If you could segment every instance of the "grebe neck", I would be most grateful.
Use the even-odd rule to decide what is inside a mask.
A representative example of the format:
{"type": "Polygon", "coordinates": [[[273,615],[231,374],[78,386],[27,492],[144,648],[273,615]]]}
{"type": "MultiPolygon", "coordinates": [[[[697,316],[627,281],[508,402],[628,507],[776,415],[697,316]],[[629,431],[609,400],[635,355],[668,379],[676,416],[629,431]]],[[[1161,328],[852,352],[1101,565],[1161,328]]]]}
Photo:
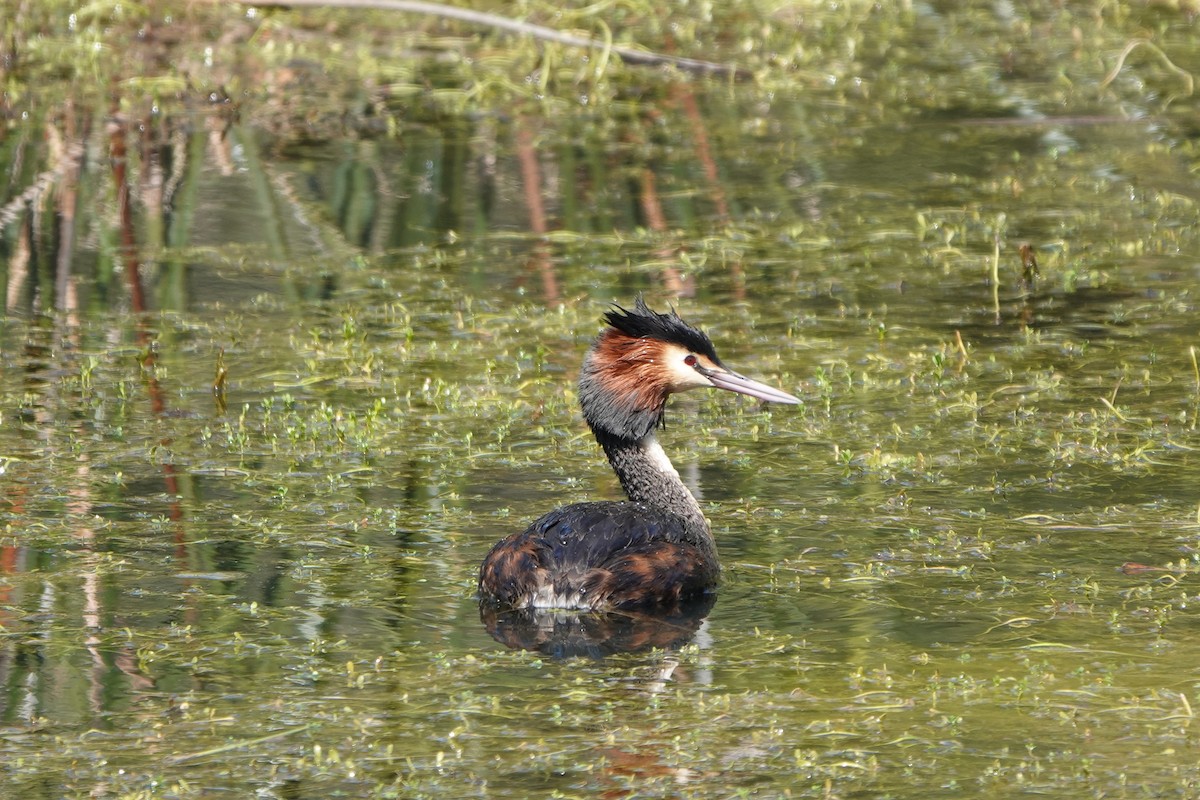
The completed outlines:
{"type": "Polygon", "coordinates": [[[602,447],[629,500],[667,512],[680,519],[697,538],[711,541],[710,527],[696,499],[685,485],[653,433],[648,434],[640,439],[631,439],[600,430],[594,430],[596,438],[602,447]]]}

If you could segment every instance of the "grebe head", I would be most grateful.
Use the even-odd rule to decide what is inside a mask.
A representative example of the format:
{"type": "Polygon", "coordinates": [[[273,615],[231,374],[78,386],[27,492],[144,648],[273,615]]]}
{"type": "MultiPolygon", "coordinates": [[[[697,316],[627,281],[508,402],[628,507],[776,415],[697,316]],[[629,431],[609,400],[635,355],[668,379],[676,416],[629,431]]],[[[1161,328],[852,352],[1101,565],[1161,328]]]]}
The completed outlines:
{"type": "Polygon", "coordinates": [[[593,430],[602,430],[628,439],[641,440],[662,424],[666,400],[670,394],[700,388],[720,388],[771,402],[794,404],[801,402],[796,397],[733,372],[721,362],[709,337],[684,321],[673,310],[668,314],[659,314],[650,309],[639,295],[632,311],[616,306],[604,316],[608,326],[594,342],[584,362],[580,378],[580,400],[585,418],[593,430]]]}

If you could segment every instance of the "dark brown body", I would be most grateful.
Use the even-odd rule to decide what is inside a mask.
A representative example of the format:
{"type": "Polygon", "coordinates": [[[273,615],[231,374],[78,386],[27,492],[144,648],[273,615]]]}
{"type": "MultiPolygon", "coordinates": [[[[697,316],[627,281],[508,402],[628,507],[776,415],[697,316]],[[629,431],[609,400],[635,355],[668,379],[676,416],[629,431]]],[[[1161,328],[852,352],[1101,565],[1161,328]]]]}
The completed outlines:
{"type": "Polygon", "coordinates": [[[689,532],[679,518],[643,504],[628,502],[597,502],[571,505],[546,514],[522,533],[514,534],[496,544],[483,562],[479,582],[481,598],[498,606],[612,609],[656,608],[670,611],[716,588],[720,569],[711,547],[689,532]]]}

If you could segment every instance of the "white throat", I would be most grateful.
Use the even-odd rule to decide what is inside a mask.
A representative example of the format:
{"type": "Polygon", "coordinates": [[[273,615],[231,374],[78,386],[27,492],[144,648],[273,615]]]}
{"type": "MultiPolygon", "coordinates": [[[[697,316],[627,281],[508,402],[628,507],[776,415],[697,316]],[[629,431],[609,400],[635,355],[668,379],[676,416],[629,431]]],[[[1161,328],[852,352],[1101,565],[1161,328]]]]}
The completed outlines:
{"type": "Polygon", "coordinates": [[[652,463],[660,472],[678,479],[680,477],[666,453],[654,435],[650,434],[641,440],[640,447],[652,463]]]}

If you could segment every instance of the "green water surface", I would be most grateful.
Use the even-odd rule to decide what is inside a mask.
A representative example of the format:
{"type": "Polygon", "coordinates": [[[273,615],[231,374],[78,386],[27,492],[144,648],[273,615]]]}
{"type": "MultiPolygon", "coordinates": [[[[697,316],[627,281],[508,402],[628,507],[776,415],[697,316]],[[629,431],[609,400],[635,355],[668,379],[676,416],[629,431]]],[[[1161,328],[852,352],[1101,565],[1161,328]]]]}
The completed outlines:
{"type": "Polygon", "coordinates": [[[678,4],[657,10],[618,5],[522,10],[533,21],[748,68],[750,79],[694,76],[444,23],[373,12],[140,9],[103,4],[60,15],[24,5],[10,21],[0,203],[0,272],[7,290],[0,350],[0,797],[436,797],[1191,798],[1200,794],[1198,564],[1200,106],[1189,81],[1200,69],[1194,8],[1145,3],[678,4]],[[674,398],[660,439],[710,517],[726,572],[715,606],[669,647],[604,647],[600,621],[542,617],[543,647],[525,650],[493,637],[473,598],[477,563],[496,540],[565,502],[619,498],[619,487],[577,413],[574,376],[603,311],[640,294],[705,329],[731,367],[802,397],[803,405],[770,407],[723,393],[674,398]],[[114,129],[125,132],[132,220],[121,223],[114,129]],[[133,251],[148,309],[130,299],[133,251]]]}

